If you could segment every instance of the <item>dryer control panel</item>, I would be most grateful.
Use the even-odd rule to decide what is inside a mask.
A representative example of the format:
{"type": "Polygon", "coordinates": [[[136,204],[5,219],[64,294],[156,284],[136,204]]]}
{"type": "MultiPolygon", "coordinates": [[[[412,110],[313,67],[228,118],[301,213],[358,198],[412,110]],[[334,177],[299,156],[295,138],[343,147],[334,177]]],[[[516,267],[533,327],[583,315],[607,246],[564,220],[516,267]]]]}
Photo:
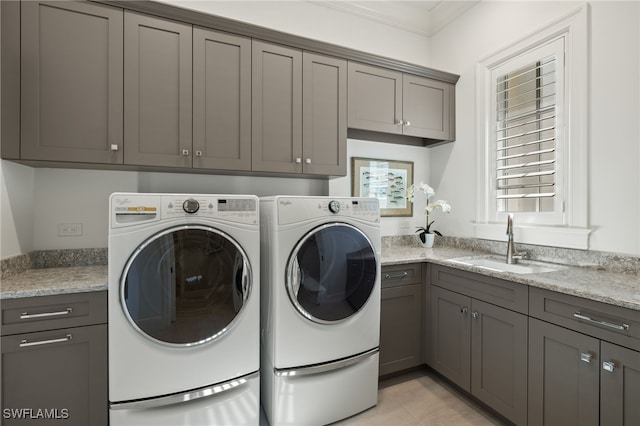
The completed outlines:
{"type": "Polygon", "coordinates": [[[379,200],[371,198],[322,197],[277,197],[276,201],[278,212],[278,224],[284,224],[300,222],[307,220],[320,218],[337,219],[341,217],[357,218],[363,220],[376,223],[380,222],[379,200]]]}

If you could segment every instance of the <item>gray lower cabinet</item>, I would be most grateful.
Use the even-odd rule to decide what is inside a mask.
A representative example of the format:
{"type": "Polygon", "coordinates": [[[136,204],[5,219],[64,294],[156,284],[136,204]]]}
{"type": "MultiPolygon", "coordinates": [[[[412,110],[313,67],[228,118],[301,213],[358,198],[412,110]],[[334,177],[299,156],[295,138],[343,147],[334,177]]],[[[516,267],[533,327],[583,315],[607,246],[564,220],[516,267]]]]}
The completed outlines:
{"type": "Polygon", "coordinates": [[[21,5],[21,59],[21,117],[20,158],[24,160],[36,160],[112,164],[123,164],[123,10],[89,2],[23,1],[21,5]]]}
{"type": "Polygon", "coordinates": [[[125,11],[124,34],[124,163],[130,165],[175,167],[192,168],[192,26],[177,22],[125,11]]]}
{"type": "Polygon", "coordinates": [[[423,292],[422,271],[422,264],[418,264],[386,266],[382,268],[382,275],[380,337],[379,376],[381,376],[414,367],[422,364],[422,296],[423,292]]]}
{"type": "Polygon", "coordinates": [[[1,369],[2,393],[2,425],[41,425],[107,426],[108,422],[108,362],[107,309],[106,292],[89,293],[3,300],[2,305],[1,369]]]}
{"type": "Polygon", "coordinates": [[[522,288],[517,284],[452,269],[436,265],[430,265],[430,331],[431,346],[430,363],[431,367],[514,423],[527,424],[527,315],[493,304],[503,297],[514,300],[507,294],[511,283],[514,287],[510,292],[517,295],[515,300],[521,300],[522,291],[526,297],[526,287],[522,288]],[[464,291],[468,285],[472,288],[468,293],[473,293],[474,297],[464,291]]]}
{"type": "Polygon", "coordinates": [[[349,128],[417,137],[437,141],[455,140],[455,111],[454,88],[452,84],[349,61],[349,119],[348,124],[349,128]]]}
{"type": "Polygon", "coordinates": [[[640,425],[640,325],[640,312],[533,287],[530,292],[530,317],[529,366],[529,425],[640,425]]]}
{"type": "Polygon", "coordinates": [[[232,170],[251,170],[251,39],[195,27],[193,33],[193,167],[201,169],[232,170]]]}

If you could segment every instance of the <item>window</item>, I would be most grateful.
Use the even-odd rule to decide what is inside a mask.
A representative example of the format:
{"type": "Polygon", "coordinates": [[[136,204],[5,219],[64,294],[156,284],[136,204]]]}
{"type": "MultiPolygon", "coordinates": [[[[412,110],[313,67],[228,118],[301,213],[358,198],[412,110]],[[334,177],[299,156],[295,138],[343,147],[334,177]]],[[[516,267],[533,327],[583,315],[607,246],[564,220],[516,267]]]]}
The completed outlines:
{"type": "Polygon", "coordinates": [[[506,214],[512,213],[529,223],[563,225],[563,168],[561,162],[564,141],[563,130],[558,124],[564,122],[564,38],[560,37],[508,61],[492,70],[491,74],[494,103],[491,113],[491,132],[487,142],[491,155],[492,178],[491,193],[495,201],[490,213],[498,221],[506,221],[506,214]]]}
{"type": "Polygon", "coordinates": [[[477,188],[476,237],[497,240],[505,239],[506,216],[513,214],[517,240],[526,243],[585,249],[588,245],[587,210],[587,69],[587,6],[582,6],[575,11],[480,62],[477,67],[478,133],[478,181],[477,188]]]}

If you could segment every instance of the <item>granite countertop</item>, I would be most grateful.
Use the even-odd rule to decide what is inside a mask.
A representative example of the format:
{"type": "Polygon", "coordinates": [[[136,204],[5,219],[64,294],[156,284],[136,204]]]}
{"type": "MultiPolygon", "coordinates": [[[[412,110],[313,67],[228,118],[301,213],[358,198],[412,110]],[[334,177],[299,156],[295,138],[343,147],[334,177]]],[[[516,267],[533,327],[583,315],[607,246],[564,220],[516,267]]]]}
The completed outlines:
{"type": "MultiPolygon", "coordinates": [[[[473,256],[487,256],[502,259],[498,256],[473,250],[448,247],[438,247],[430,249],[410,246],[392,246],[383,248],[381,262],[383,266],[421,262],[429,262],[482,274],[589,299],[640,311],[640,275],[636,273],[621,273],[598,270],[593,268],[561,265],[559,270],[543,273],[521,274],[494,271],[463,264],[452,262],[451,259],[473,256]]],[[[103,291],[108,289],[107,265],[100,266],[84,266],[32,269],[2,280],[0,299],[4,299],[95,291],[103,291]]]]}
{"type": "Polygon", "coordinates": [[[495,271],[454,262],[450,259],[481,256],[504,260],[500,256],[469,250],[445,247],[429,249],[405,246],[383,248],[381,261],[382,265],[389,265],[420,262],[429,262],[486,275],[563,293],[640,311],[640,275],[636,273],[621,273],[597,270],[592,268],[584,267],[559,265],[559,270],[541,273],[521,274],[495,271]]]}
{"type": "Polygon", "coordinates": [[[31,269],[11,277],[2,279],[0,290],[0,299],[8,299],[28,297],[87,292],[94,291],[104,291],[108,289],[108,281],[107,264],[97,266],[85,266],[31,269]]]}

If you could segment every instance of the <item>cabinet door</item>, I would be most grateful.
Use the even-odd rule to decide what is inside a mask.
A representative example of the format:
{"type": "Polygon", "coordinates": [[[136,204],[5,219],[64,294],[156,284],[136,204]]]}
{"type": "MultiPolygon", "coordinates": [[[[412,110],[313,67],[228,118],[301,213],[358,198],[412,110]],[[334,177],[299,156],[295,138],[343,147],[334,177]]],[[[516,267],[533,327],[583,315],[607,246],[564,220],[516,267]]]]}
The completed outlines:
{"type": "Polygon", "coordinates": [[[604,426],[611,425],[619,425],[623,426],[640,425],[640,352],[602,341],[601,346],[601,402],[601,419],[600,424],[604,426]]]}
{"type": "Polygon", "coordinates": [[[293,173],[302,173],[302,51],[253,40],[252,45],[252,170],[257,171],[293,173]]]}
{"type": "Polygon", "coordinates": [[[404,122],[403,131],[405,135],[438,140],[453,140],[454,123],[452,121],[454,115],[451,110],[453,85],[417,76],[403,74],[403,118],[404,122]]]}
{"type": "Polygon", "coordinates": [[[303,172],[307,174],[342,176],[346,175],[347,103],[347,61],[305,52],[303,52],[303,172]]]}
{"type": "Polygon", "coordinates": [[[383,375],[416,366],[421,364],[421,327],[422,285],[408,285],[389,288],[383,288],[381,292],[381,301],[379,375],[383,375]]]}
{"type": "Polygon", "coordinates": [[[107,325],[89,326],[1,337],[2,349],[2,387],[3,426],[15,425],[38,424],[74,426],[106,426],[108,422],[107,325]],[[39,419],[28,419],[40,415],[39,419]]]}
{"type": "Polygon", "coordinates": [[[472,303],[471,322],[471,372],[471,392],[476,397],[516,424],[526,424],[527,418],[527,344],[528,321],[526,316],[518,313],[473,299],[472,303]]]}
{"type": "Polygon", "coordinates": [[[348,68],[348,127],[358,129],[391,133],[402,134],[402,73],[349,61],[348,68]]]}
{"type": "Polygon", "coordinates": [[[192,167],[192,26],[125,11],[125,60],[124,64],[125,104],[125,127],[124,131],[125,151],[124,164],[178,167],[192,167]]]}
{"type": "Polygon", "coordinates": [[[119,164],[123,161],[122,149],[123,37],[123,10],[86,2],[46,2],[26,1],[21,3],[21,159],[119,164]]]}
{"type": "Polygon", "coordinates": [[[198,28],[193,29],[193,71],[194,75],[193,86],[193,132],[194,168],[238,170],[251,170],[251,39],[198,28]]]}
{"type": "Polygon", "coordinates": [[[470,392],[470,328],[469,313],[471,298],[435,286],[431,286],[431,366],[446,377],[462,388],[470,392]]]}
{"type": "Polygon", "coordinates": [[[541,321],[529,318],[529,405],[529,425],[574,425],[578,426],[599,425],[599,368],[600,352],[599,340],[586,335],[541,321]]]}

